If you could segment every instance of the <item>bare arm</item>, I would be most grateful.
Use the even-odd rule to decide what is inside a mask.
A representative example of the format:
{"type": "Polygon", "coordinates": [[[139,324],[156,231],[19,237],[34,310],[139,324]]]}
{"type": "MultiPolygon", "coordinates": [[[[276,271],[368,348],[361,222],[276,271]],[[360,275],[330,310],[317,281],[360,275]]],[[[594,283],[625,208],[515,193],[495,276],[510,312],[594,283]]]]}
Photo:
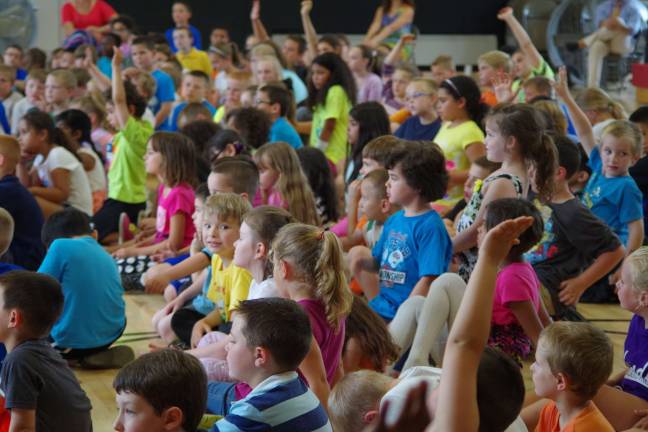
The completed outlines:
{"type": "Polygon", "coordinates": [[[326,119],[319,138],[322,141],[328,142],[330,139],[332,135],[335,128],[336,123],[336,119],[332,118],[328,119],[326,119]]]}
{"type": "Polygon", "coordinates": [[[69,198],[70,192],[70,171],[62,168],[51,170],[50,175],[53,184],[49,187],[32,187],[28,189],[33,195],[58,204],[62,204],[69,198]]]}
{"type": "Polygon", "coordinates": [[[112,63],[112,97],[118,125],[120,129],[125,128],[126,125],[130,117],[130,113],[128,109],[122,74],[122,64],[123,58],[121,50],[115,48],[112,63]]]}
{"type": "Polygon", "coordinates": [[[475,220],[472,225],[465,230],[457,233],[453,240],[453,253],[458,253],[469,249],[477,245],[477,236],[479,227],[483,222],[488,204],[496,199],[512,197],[516,196],[515,188],[510,180],[502,178],[494,181],[488,184],[487,188],[484,192],[483,200],[475,220]]]}
{"type": "Polygon", "coordinates": [[[171,281],[190,275],[205,268],[210,262],[207,256],[203,253],[199,252],[171,267],[163,273],[157,275],[153,277],[146,277],[145,281],[146,293],[161,293],[171,281]]]}
{"type": "Polygon", "coordinates": [[[78,155],[81,160],[83,167],[85,171],[92,171],[94,168],[96,163],[95,159],[91,156],[85,153],[78,153],[78,155]]]}
{"type": "Polygon", "coordinates": [[[414,8],[407,8],[394,22],[384,27],[374,36],[368,41],[366,41],[368,45],[374,47],[379,45],[382,41],[388,37],[393,33],[397,31],[404,26],[412,23],[414,18],[414,8]]]}
{"type": "Polygon", "coordinates": [[[383,63],[386,65],[393,65],[398,62],[401,56],[401,53],[406,44],[411,43],[414,39],[414,35],[409,34],[407,35],[402,35],[399,40],[394,46],[388,54],[383,63]]]}
{"type": "Polygon", "coordinates": [[[10,410],[11,414],[11,418],[9,432],[34,432],[36,429],[36,413],[35,409],[30,410],[28,409],[20,409],[14,408],[10,410]]]}
{"type": "Polygon", "coordinates": [[[172,107],[173,103],[171,102],[165,102],[161,103],[160,109],[156,115],[155,116],[155,126],[157,127],[167,120],[172,110],[172,107]]]}
{"type": "Polygon", "coordinates": [[[498,14],[498,18],[506,23],[510,29],[517,42],[519,47],[527,58],[534,69],[538,68],[543,64],[544,59],[535,46],[524,28],[516,18],[513,13],[513,9],[510,7],[504,7],[498,14]]]}
{"type": "Polygon", "coordinates": [[[305,0],[301,2],[301,15],[302,23],[307,43],[307,49],[312,60],[317,56],[317,34],[310,17],[310,13],[312,9],[313,5],[312,0],[305,0]]]}
{"type": "Polygon", "coordinates": [[[310,350],[300,365],[299,369],[307,380],[308,385],[318,398],[323,407],[326,409],[330,388],[327,380],[325,368],[321,352],[316,340],[313,336],[311,343],[310,350]]]}
{"type": "Polygon", "coordinates": [[[253,0],[253,3],[250,17],[254,36],[261,42],[270,40],[270,36],[267,31],[261,20],[260,15],[260,0],[253,0]]]}
{"type": "Polygon", "coordinates": [[[383,11],[382,7],[378,7],[375,13],[369,28],[363,41],[364,42],[368,41],[379,32],[382,19],[383,11]]]}
{"type": "Polygon", "coordinates": [[[170,221],[170,225],[169,236],[167,240],[167,245],[173,252],[179,251],[182,247],[184,240],[184,236],[185,228],[187,221],[187,215],[183,213],[177,213],[172,216],[170,221]]]}
{"type": "MultiPolygon", "coordinates": [[[[477,159],[485,154],[485,147],[483,142],[475,142],[470,144],[465,148],[465,152],[468,158],[471,163],[477,159]]],[[[449,180],[448,185],[450,187],[464,184],[468,177],[468,170],[461,170],[455,169],[448,172],[449,176],[449,180]]]]}
{"type": "Polygon", "coordinates": [[[642,246],[644,238],[644,227],[642,218],[637,220],[633,221],[628,224],[628,238],[626,248],[626,255],[630,254],[637,249],[642,246]]]}
{"type": "Polygon", "coordinates": [[[567,84],[567,74],[566,69],[563,65],[559,70],[554,87],[557,94],[563,101],[567,107],[568,111],[573,123],[578,137],[589,158],[592,151],[596,146],[595,140],[590,122],[585,114],[576,103],[569,90],[567,84]]]}
{"type": "Polygon", "coordinates": [[[433,431],[455,431],[470,432],[478,430],[479,414],[477,403],[477,370],[480,358],[489,337],[492,308],[483,306],[492,304],[498,267],[510,250],[511,246],[517,242],[517,237],[529,227],[534,220],[530,217],[523,217],[513,220],[508,220],[490,230],[484,239],[476,265],[469,281],[455,321],[449,335],[444,358],[444,368],[433,431]]]}
{"type": "Polygon", "coordinates": [[[430,286],[437,276],[424,276],[419,280],[410,293],[410,297],[416,296],[420,296],[427,297],[430,286]]]}
{"type": "Polygon", "coordinates": [[[538,315],[532,302],[530,301],[521,301],[519,302],[511,302],[506,305],[513,313],[527,336],[531,339],[533,346],[537,346],[540,333],[544,327],[538,315]]]}

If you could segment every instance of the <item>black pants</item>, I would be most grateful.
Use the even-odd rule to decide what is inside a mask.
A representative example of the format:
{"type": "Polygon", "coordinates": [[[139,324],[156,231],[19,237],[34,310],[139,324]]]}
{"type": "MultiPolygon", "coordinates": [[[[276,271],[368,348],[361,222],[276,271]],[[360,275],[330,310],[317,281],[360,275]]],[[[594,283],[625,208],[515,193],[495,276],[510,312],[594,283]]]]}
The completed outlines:
{"type": "MultiPolygon", "coordinates": [[[[75,349],[60,347],[53,344],[53,348],[58,351],[65,360],[79,360],[84,358],[98,353],[107,350],[122,336],[124,332],[126,327],[126,322],[124,326],[117,337],[112,341],[106,345],[94,348],[80,349],[75,349]]],[[[54,341],[50,336],[49,339],[52,344],[54,341]]]]}
{"type": "Polygon", "coordinates": [[[119,220],[121,212],[125,212],[133,223],[136,223],[140,211],[145,210],[146,206],[146,202],[142,203],[132,204],[119,201],[112,199],[107,199],[103,205],[93,217],[93,221],[95,228],[98,232],[98,238],[100,242],[107,236],[113,233],[117,233],[119,230],[119,220]]]}
{"type": "Polygon", "coordinates": [[[191,345],[191,337],[193,328],[196,322],[197,322],[206,316],[191,307],[185,307],[176,311],[173,315],[171,321],[171,328],[181,341],[188,345],[191,345]]]}

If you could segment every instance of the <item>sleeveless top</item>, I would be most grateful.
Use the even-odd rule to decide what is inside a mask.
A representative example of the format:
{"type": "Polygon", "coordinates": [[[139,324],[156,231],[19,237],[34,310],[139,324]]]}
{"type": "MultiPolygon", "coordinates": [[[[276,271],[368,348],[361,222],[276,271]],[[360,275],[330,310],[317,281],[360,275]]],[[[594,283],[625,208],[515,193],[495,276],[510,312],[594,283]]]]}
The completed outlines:
{"type": "MultiPolygon", "coordinates": [[[[405,34],[411,34],[413,31],[413,23],[411,23],[403,26],[399,29],[392,33],[382,41],[391,48],[397,44],[401,36],[405,34]]],[[[389,15],[387,11],[384,10],[381,22],[381,29],[393,23],[400,17],[406,6],[402,6],[393,15],[389,15]]],[[[403,50],[402,55],[404,60],[409,59],[412,53],[412,49],[411,45],[407,45],[403,50]]]]}
{"type": "MultiPolygon", "coordinates": [[[[456,229],[457,233],[464,231],[474,223],[481,207],[484,197],[483,191],[485,186],[495,180],[502,178],[508,179],[512,182],[518,198],[522,198],[524,193],[522,182],[519,177],[514,175],[504,173],[494,176],[489,176],[482,182],[476,182],[471,199],[467,205],[457,223],[456,229]]],[[[478,248],[474,247],[457,254],[460,261],[458,274],[467,282],[476,264],[478,248]]]]}

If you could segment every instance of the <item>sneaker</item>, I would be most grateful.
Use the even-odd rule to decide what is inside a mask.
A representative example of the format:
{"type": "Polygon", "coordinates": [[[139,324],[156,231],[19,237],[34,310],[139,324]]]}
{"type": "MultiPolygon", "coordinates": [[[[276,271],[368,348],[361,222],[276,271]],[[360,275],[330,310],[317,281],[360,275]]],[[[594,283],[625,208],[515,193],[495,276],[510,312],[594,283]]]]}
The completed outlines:
{"type": "Polygon", "coordinates": [[[122,367],[133,360],[134,360],[135,356],[133,349],[128,346],[122,345],[118,346],[114,346],[104,351],[83,358],[78,362],[82,368],[89,369],[117,369],[122,367]]]}
{"type": "Polygon", "coordinates": [[[129,217],[127,213],[121,212],[119,220],[119,237],[118,242],[120,245],[128,241],[133,239],[135,237],[132,229],[131,228],[131,222],[129,217]]]}

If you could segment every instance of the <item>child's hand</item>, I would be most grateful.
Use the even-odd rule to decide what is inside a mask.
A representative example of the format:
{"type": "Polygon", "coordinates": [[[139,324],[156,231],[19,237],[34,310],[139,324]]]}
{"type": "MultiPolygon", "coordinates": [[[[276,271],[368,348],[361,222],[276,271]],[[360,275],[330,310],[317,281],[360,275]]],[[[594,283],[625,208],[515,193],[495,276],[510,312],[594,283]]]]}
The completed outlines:
{"type": "Polygon", "coordinates": [[[428,383],[424,381],[408,393],[400,415],[394,423],[388,426],[386,423],[386,414],[389,408],[389,401],[386,401],[380,411],[380,416],[377,423],[365,429],[365,431],[375,432],[420,431],[424,431],[431,421],[426,403],[428,383]]]}
{"type": "Polygon", "coordinates": [[[486,259],[491,261],[491,263],[497,265],[504,260],[510,251],[512,246],[519,243],[518,237],[533,224],[533,218],[529,216],[525,216],[510,220],[506,220],[488,231],[479,249],[479,255],[480,259],[486,259]]]}
{"type": "Polygon", "coordinates": [[[177,256],[175,252],[168,248],[166,248],[156,253],[151,255],[151,260],[158,263],[170,258],[177,256]]]}
{"type": "Polygon", "coordinates": [[[552,84],[555,92],[563,101],[571,97],[568,86],[567,70],[565,66],[560,66],[556,79],[552,84]]]}
{"type": "Polygon", "coordinates": [[[253,0],[252,5],[251,13],[249,18],[253,21],[261,19],[260,18],[260,0],[253,0]]]}
{"type": "Polygon", "coordinates": [[[497,18],[500,20],[505,21],[510,17],[513,15],[513,9],[510,7],[506,7],[501,9],[498,13],[497,18]]]}
{"type": "Polygon", "coordinates": [[[192,331],[191,338],[191,344],[192,348],[196,348],[202,337],[206,334],[212,331],[212,328],[202,319],[195,323],[192,331]]]}
{"type": "Polygon", "coordinates": [[[587,287],[582,284],[578,277],[577,277],[563,281],[560,285],[559,300],[564,304],[568,306],[572,306],[576,304],[587,287]]]}
{"type": "Polygon", "coordinates": [[[133,248],[127,247],[125,248],[121,248],[116,251],[113,253],[113,257],[119,259],[126,258],[134,255],[134,253],[133,248]]]}
{"type": "Polygon", "coordinates": [[[632,427],[634,428],[644,430],[648,430],[648,409],[636,409],[638,410],[634,410],[635,417],[636,416],[641,416],[641,419],[637,421],[637,423],[632,427]]]}
{"type": "Polygon", "coordinates": [[[145,278],[145,292],[148,294],[160,294],[164,292],[165,288],[169,285],[170,281],[168,277],[165,277],[162,273],[154,276],[145,278]]]}
{"type": "Polygon", "coordinates": [[[409,34],[404,34],[400,36],[399,43],[405,45],[413,43],[415,41],[416,37],[414,34],[408,33],[409,34]]]}
{"type": "Polygon", "coordinates": [[[356,179],[351,182],[348,187],[348,199],[350,203],[355,203],[357,204],[361,197],[360,188],[362,180],[360,179],[356,179]]]}
{"type": "Polygon", "coordinates": [[[512,80],[511,75],[503,72],[500,72],[495,75],[491,81],[498,103],[507,103],[513,101],[514,95],[512,89],[512,80]]]}
{"type": "Polygon", "coordinates": [[[185,302],[184,297],[183,299],[180,295],[178,297],[167,304],[162,310],[162,315],[165,316],[175,313],[176,311],[180,309],[185,302]]]}
{"type": "Polygon", "coordinates": [[[123,55],[120,49],[114,49],[113,51],[112,66],[113,68],[118,67],[116,68],[120,68],[123,62],[123,55]]]}
{"type": "Polygon", "coordinates": [[[309,15],[312,9],[313,5],[313,4],[312,0],[303,0],[301,3],[301,12],[300,10],[301,15],[309,15]]]}

